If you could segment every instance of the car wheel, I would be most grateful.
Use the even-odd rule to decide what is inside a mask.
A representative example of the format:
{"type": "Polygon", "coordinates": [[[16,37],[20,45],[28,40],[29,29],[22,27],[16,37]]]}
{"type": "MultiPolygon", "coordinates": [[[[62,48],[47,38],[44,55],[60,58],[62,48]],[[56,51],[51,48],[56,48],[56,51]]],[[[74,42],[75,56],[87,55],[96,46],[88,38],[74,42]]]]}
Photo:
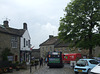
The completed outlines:
{"type": "Polygon", "coordinates": [[[91,74],[91,69],[89,69],[87,73],[87,74],[91,74]]]}
{"type": "Polygon", "coordinates": [[[75,72],[75,74],[78,74],[78,72],[75,72]]]}

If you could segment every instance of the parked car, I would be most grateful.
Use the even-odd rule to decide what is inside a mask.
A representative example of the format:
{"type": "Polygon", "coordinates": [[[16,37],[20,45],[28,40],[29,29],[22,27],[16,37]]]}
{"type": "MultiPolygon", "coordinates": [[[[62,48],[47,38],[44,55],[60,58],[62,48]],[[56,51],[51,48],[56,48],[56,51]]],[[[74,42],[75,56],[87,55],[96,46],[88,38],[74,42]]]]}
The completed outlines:
{"type": "Polygon", "coordinates": [[[74,68],[74,70],[75,74],[78,74],[80,72],[87,73],[87,74],[91,72],[89,71],[99,63],[94,59],[81,59],[78,61],[77,62],[74,68]]]}
{"type": "Polygon", "coordinates": [[[100,74],[100,63],[94,67],[91,71],[93,74],[100,74]]]}
{"type": "Polygon", "coordinates": [[[92,57],[95,59],[100,63],[100,57],[92,57]]]}

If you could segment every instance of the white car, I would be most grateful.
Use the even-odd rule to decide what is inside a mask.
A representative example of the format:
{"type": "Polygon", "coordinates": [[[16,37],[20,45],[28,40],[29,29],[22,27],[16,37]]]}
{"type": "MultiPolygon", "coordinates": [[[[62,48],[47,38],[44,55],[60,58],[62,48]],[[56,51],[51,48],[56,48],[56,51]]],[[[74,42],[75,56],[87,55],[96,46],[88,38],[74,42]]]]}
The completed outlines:
{"type": "Polygon", "coordinates": [[[94,67],[91,71],[93,74],[100,74],[100,63],[94,67]]]}

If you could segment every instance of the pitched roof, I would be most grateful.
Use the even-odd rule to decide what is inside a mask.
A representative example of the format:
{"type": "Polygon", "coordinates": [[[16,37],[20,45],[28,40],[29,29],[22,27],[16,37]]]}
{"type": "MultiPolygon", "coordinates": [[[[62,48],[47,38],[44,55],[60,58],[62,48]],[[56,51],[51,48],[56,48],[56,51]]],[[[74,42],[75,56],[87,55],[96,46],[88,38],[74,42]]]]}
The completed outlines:
{"type": "Polygon", "coordinates": [[[53,45],[58,41],[57,36],[56,37],[52,37],[47,40],[41,44],[39,45],[42,46],[49,45],[53,45]]]}
{"type": "Polygon", "coordinates": [[[55,47],[55,48],[62,47],[69,47],[69,43],[59,42],[55,47]]]}
{"type": "Polygon", "coordinates": [[[22,36],[25,31],[24,29],[17,29],[9,27],[7,28],[2,25],[0,25],[0,32],[1,32],[14,35],[22,36]]]}
{"type": "Polygon", "coordinates": [[[52,37],[48,39],[44,42],[41,44],[40,45],[40,46],[51,45],[55,45],[53,46],[57,48],[58,47],[68,47],[69,45],[69,43],[65,43],[63,42],[59,39],[58,39],[57,35],[56,37],[52,37]]]}

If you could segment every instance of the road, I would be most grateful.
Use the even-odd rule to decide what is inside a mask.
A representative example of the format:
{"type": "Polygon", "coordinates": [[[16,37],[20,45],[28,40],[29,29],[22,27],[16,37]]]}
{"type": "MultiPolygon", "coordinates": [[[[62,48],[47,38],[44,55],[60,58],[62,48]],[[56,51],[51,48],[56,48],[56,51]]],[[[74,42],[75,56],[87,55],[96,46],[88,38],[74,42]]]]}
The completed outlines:
{"type": "MultiPolygon", "coordinates": [[[[73,68],[72,68],[67,64],[65,64],[63,68],[49,68],[45,63],[45,65],[41,67],[39,66],[38,65],[36,70],[34,66],[33,68],[32,66],[31,73],[30,72],[30,68],[29,68],[26,70],[15,71],[11,73],[3,73],[5,74],[75,74],[73,68]]],[[[81,74],[85,74],[83,73],[78,73],[81,74]]]]}
{"type": "Polygon", "coordinates": [[[68,65],[64,65],[64,67],[62,68],[50,68],[47,66],[45,66],[38,70],[33,73],[36,74],[74,74],[74,72],[72,68],[68,65]]]}

